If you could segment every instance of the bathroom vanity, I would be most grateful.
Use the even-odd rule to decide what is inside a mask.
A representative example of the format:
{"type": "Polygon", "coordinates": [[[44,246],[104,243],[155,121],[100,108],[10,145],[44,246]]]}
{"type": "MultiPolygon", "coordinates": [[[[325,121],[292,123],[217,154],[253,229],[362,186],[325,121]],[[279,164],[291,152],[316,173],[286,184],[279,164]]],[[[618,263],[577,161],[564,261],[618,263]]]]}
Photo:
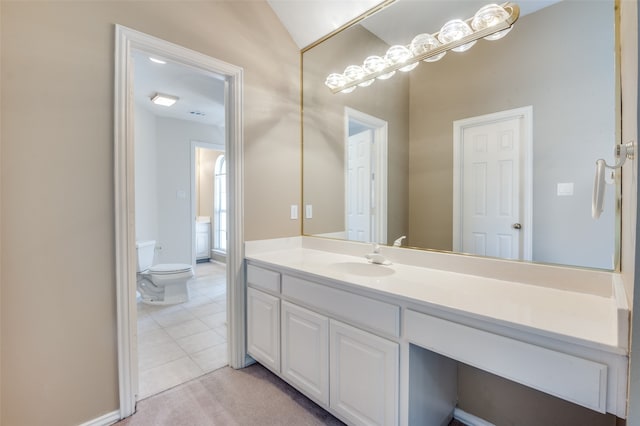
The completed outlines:
{"type": "Polygon", "coordinates": [[[210,221],[196,221],[196,259],[199,261],[208,261],[211,256],[211,225],[210,221]]]}
{"type": "Polygon", "coordinates": [[[389,265],[370,264],[363,256],[371,250],[367,244],[308,237],[246,242],[247,292],[247,351],[252,357],[323,407],[349,424],[448,424],[456,405],[457,361],[602,413],[608,412],[622,418],[626,416],[629,310],[620,278],[616,273],[488,259],[386,247],[380,253],[393,263],[389,265]]]}

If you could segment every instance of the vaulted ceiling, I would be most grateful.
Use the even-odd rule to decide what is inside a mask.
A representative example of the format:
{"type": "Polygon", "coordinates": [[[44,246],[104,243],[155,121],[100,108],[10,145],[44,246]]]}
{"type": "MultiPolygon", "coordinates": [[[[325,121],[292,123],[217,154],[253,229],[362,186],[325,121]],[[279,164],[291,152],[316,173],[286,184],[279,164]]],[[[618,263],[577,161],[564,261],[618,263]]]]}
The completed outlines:
{"type": "MultiPolygon", "coordinates": [[[[193,121],[218,127],[224,127],[224,82],[219,78],[181,65],[169,63],[162,65],[150,61],[147,55],[136,54],[135,97],[138,104],[148,109],[155,115],[193,121]],[[157,91],[181,98],[174,106],[169,108],[153,105],[149,100],[157,91]]],[[[396,0],[391,8],[385,9],[385,13],[370,16],[363,26],[389,44],[408,44],[414,35],[424,32],[436,32],[448,19],[469,17],[489,0],[396,0]]],[[[381,0],[266,0],[300,49],[304,48],[381,3],[381,0]]],[[[554,3],[559,0],[517,0],[523,15],[554,3]]]]}

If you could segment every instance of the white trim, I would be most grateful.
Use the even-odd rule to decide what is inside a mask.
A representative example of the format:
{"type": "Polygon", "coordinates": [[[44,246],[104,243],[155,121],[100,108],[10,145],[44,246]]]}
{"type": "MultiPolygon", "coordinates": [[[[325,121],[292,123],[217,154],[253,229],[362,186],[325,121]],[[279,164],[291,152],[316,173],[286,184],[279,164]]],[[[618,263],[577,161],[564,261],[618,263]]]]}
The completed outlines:
{"type": "MultiPolygon", "coordinates": [[[[377,201],[376,218],[374,226],[378,244],[387,244],[387,223],[388,209],[387,205],[388,155],[388,123],[386,121],[349,107],[345,107],[344,123],[345,157],[345,177],[347,165],[348,150],[349,124],[350,120],[354,120],[367,126],[373,128],[373,134],[375,151],[376,165],[375,196],[377,201]]],[[[347,216],[345,213],[345,233],[347,229],[347,216]]],[[[347,202],[346,183],[345,179],[345,203],[347,202]]]]}
{"type": "Polygon", "coordinates": [[[468,426],[495,426],[494,424],[484,420],[461,409],[456,407],[453,414],[454,419],[458,420],[468,426]]]}
{"type": "Polygon", "coordinates": [[[470,127],[518,118],[522,119],[520,156],[522,179],[521,185],[522,203],[522,260],[532,261],[532,218],[533,180],[532,164],[533,158],[532,150],[533,140],[533,106],[528,106],[519,108],[453,121],[453,230],[453,250],[460,252],[462,245],[461,220],[461,195],[462,146],[462,137],[464,130],[470,127]]]}
{"type": "Polygon", "coordinates": [[[115,411],[105,414],[99,417],[81,424],[78,426],[106,426],[114,424],[120,420],[120,410],[115,410],[115,411]]]}
{"type": "Polygon", "coordinates": [[[135,238],[133,128],[133,67],[132,50],[141,50],[150,54],[156,54],[175,62],[224,76],[227,87],[225,94],[226,117],[225,148],[228,163],[229,229],[229,240],[227,258],[227,296],[229,335],[229,365],[234,368],[241,368],[247,364],[245,341],[245,296],[243,259],[244,255],[243,204],[243,129],[242,106],[243,69],[238,67],[171,43],[116,24],[115,33],[114,149],[116,293],[120,418],[125,418],[135,412],[137,381],[136,322],[135,273],[135,238]]]}

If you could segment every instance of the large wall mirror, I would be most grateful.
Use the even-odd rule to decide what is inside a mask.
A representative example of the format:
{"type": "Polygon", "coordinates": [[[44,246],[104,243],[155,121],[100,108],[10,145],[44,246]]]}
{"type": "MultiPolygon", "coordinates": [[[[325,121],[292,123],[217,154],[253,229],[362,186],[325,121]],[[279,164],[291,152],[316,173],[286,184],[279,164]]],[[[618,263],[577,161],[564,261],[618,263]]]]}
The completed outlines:
{"type": "Polygon", "coordinates": [[[351,64],[359,65],[370,55],[383,56],[392,44],[408,45],[416,34],[437,32],[446,21],[455,18],[469,19],[485,1],[398,0],[303,52],[303,172],[304,234],[391,244],[403,235],[402,246],[601,269],[616,269],[618,251],[620,176],[609,179],[603,214],[596,221],[591,214],[595,161],[601,157],[613,164],[613,146],[619,142],[619,102],[615,0],[573,1],[520,1],[521,15],[507,36],[495,41],[479,40],[471,49],[460,53],[450,51],[437,62],[421,62],[418,68],[349,92],[333,94],[324,83],[329,73],[340,73],[351,64]]]}

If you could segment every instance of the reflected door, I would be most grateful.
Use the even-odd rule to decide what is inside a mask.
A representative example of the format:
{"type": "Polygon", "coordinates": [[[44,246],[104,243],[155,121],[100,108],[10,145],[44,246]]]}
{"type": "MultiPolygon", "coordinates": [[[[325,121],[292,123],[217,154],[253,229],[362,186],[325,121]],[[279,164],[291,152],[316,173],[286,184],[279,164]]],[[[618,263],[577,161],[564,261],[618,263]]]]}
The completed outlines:
{"type": "Polygon", "coordinates": [[[520,118],[468,127],[462,130],[462,252],[511,259],[521,259],[520,189],[520,118]]]}
{"type": "Polygon", "coordinates": [[[346,194],[347,228],[348,240],[367,242],[372,241],[371,229],[372,219],[371,215],[372,201],[372,185],[371,152],[373,140],[373,130],[367,130],[348,137],[347,180],[346,194]]]}

